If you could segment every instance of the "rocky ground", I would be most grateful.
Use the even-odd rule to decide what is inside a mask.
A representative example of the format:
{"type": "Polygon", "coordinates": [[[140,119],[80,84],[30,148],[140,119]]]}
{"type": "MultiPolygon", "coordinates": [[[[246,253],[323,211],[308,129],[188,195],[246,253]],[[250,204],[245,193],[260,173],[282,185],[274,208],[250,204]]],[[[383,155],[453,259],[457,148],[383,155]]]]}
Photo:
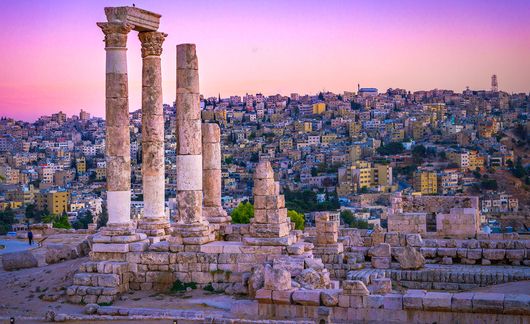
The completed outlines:
{"type": "MultiPolygon", "coordinates": [[[[77,314],[83,314],[84,305],[73,305],[66,302],[64,293],[66,288],[72,284],[72,278],[81,263],[85,262],[89,259],[85,257],[47,266],[8,272],[0,270],[0,281],[3,287],[0,291],[0,323],[8,323],[10,317],[18,318],[17,323],[41,323],[47,311],[52,310],[56,313],[77,314]]],[[[172,309],[197,311],[222,316],[230,314],[232,306],[237,303],[245,300],[222,294],[212,293],[198,289],[189,292],[177,293],[158,293],[151,291],[137,291],[128,293],[121,297],[113,306],[133,308],[168,310],[172,309]]],[[[172,323],[172,321],[157,320],[149,321],[142,320],[143,323],[172,323]]],[[[125,321],[112,321],[112,323],[125,323],[125,321]]]]}

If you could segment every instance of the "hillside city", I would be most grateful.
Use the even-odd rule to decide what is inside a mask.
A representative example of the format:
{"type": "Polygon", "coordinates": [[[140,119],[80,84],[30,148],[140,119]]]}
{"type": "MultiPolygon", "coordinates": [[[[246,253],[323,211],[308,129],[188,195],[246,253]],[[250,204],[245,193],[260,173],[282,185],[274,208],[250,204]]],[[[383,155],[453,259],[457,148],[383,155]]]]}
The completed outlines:
{"type": "MultiPolygon", "coordinates": [[[[377,224],[387,228],[387,211],[392,193],[401,192],[405,195],[432,196],[479,196],[482,227],[491,232],[528,232],[530,197],[529,141],[530,137],[530,96],[525,93],[508,93],[498,90],[496,76],[492,76],[491,90],[465,90],[461,93],[449,90],[411,91],[396,89],[357,88],[357,92],[275,95],[249,94],[242,96],[201,98],[202,122],[215,122],[221,127],[222,173],[222,205],[229,213],[242,203],[252,200],[253,173],[259,160],[270,160],[286,199],[286,207],[305,215],[305,224],[312,224],[314,211],[340,211],[342,224],[371,227],[377,224]]],[[[60,111],[32,122],[19,121],[4,116],[0,121],[0,233],[4,234],[33,223],[54,222],[54,226],[85,228],[91,223],[106,224],[106,200],[105,121],[81,110],[79,115],[68,116],[60,111]]],[[[143,213],[141,127],[142,113],[140,109],[130,113],[132,217],[138,219],[143,213]]],[[[166,211],[173,216],[176,209],[175,105],[164,105],[165,137],[166,211]]]]}

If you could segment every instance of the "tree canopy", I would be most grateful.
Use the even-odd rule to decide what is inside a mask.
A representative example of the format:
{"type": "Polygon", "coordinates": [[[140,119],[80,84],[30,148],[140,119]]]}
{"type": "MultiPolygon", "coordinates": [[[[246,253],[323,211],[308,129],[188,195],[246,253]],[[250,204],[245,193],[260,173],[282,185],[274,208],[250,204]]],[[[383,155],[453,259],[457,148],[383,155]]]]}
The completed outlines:
{"type": "Polygon", "coordinates": [[[250,202],[246,201],[247,202],[241,202],[237,207],[233,209],[231,214],[232,220],[233,223],[238,224],[247,224],[249,223],[251,218],[254,217],[254,207],[250,202]]]}

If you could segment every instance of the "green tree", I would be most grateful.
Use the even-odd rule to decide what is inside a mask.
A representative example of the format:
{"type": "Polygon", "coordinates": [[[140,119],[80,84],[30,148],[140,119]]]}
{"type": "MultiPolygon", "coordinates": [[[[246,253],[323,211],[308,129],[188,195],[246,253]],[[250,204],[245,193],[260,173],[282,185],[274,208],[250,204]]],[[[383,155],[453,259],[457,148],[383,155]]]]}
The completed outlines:
{"type": "Polygon", "coordinates": [[[78,229],[87,229],[89,224],[93,222],[93,216],[91,212],[89,211],[88,211],[82,215],[80,215],[76,221],[72,224],[73,228],[78,229]]]}
{"type": "Polygon", "coordinates": [[[46,215],[42,217],[42,221],[45,223],[52,223],[53,227],[56,228],[71,229],[72,227],[68,220],[68,216],[64,212],[63,215],[56,215],[52,214],[46,215]]]}
{"type": "Polygon", "coordinates": [[[518,157],[514,168],[512,169],[512,173],[515,177],[519,178],[523,178],[525,177],[527,173],[525,169],[522,164],[522,160],[521,157],[518,157]]]}
{"type": "Polygon", "coordinates": [[[297,211],[292,210],[288,210],[288,217],[289,217],[291,221],[295,223],[295,229],[298,230],[303,230],[305,227],[305,223],[304,214],[296,212],[297,211]]]}
{"type": "Polygon", "coordinates": [[[344,224],[346,224],[351,228],[368,229],[369,225],[367,221],[359,218],[356,218],[350,210],[345,210],[341,211],[340,216],[344,224]]]}
{"type": "Polygon", "coordinates": [[[492,179],[484,179],[481,181],[481,185],[482,189],[489,190],[496,190],[498,189],[498,185],[496,180],[492,179]]]}
{"type": "Polygon", "coordinates": [[[0,213],[0,235],[4,235],[11,230],[11,225],[15,223],[15,215],[11,208],[9,207],[2,211],[0,213]]]}
{"type": "Polygon", "coordinates": [[[231,214],[232,220],[233,223],[240,224],[247,224],[251,221],[250,220],[254,215],[254,208],[252,204],[250,202],[246,201],[247,202],[242,202],[235,208],[233,210],[231,214]]]}
{"type": "Polygon", "coordinates": [[[98,217],[97,228],[105,227],[108,221],[108,213],[106,205],[102,206],[102,211],[98,217]]]}
{"type": "Polygon", "coordinates": [[[378,153],[382,155],[393,155],[402,153],[404,150],[402,143],[398,142],[391,142],[386,145],[380,146],[377,150],[378,153]]]}

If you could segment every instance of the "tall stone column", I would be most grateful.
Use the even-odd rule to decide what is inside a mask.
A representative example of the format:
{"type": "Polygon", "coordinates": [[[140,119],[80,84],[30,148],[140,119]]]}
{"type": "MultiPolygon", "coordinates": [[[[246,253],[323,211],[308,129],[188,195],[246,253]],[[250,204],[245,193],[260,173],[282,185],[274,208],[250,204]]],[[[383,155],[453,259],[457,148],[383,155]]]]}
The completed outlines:
{"type": "Polygon", "coordinates": [[[142,134],[142,172],[144,207],[144,214],[138,225],[138,230],[148,235],[153,242],[164,238],[169,227],[169,219],[165,212],[165,169],[164,146],[164,120],[162,94],[161,63],[162,45],[167,35],[161,32],[139,32],[139,37],[142,47],[142,134]]]}
{"type": "Polygon", "coordinates": [[[106,169],[108,222],[108,226],[128,227],[130,223],[130,187],[131,179],[129,117],[127,63],[126,46],[128,33],[134,27],[128,23],[116,22],[97,23],[105,35],[106,65],[106,169]]]}
{"type": "Polygon", "coordinates": [[[177,182],[177,221],[172,235],[176,241],[184,244],[193,245],[207,243],[215,238],[209,223],[202,216],[203,191],[201,120],[200,108],[198,62],[195,44],[179,44],[177,48],[177,78],[176,101],[176,135],[177,141],[176,145],[177,155],[176,160],[177,182]]]}
{"type": "Polygon", "coordinates": [[[216,230],[219,230],[221,226],[227,224],[231,219],[222,207],[221,198],[222,185],[221,168],[221,156],[220,133],[220,128],[218,124],[214,123],[202,123],[202,132],[203,160],[202,164],[203,168],[203,214],[210,224],[213,224],[216,230]]]}

